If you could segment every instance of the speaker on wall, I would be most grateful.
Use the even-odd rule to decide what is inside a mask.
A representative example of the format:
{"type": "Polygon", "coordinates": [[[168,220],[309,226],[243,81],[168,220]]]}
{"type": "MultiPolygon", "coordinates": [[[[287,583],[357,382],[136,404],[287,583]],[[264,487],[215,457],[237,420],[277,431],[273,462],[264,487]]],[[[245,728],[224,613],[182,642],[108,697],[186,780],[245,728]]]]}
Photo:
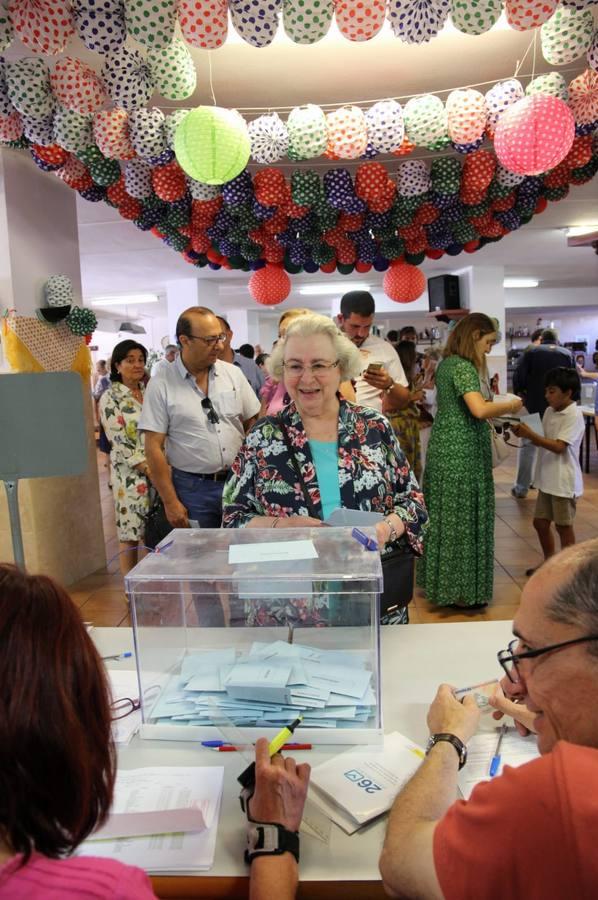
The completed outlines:
{"type": "Polygon", "coordinates": [[[435,277],[429,278],[427,283],[429,300],[429,310],[432,312],[438,309],[460,309],[460,298],[459,277],[454,275],[441,275],[435,277]]]}

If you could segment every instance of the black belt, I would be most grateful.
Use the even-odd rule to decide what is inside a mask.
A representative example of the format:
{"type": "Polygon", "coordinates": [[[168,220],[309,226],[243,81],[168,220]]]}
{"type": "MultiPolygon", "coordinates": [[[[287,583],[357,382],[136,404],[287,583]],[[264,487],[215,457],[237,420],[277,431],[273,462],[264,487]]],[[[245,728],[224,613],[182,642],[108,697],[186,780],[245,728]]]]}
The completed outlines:
{"type": "Polygon", "coordinates": [[[213,473],[206,474],[200,473],[189,473],[200,479],[205,480],[209,480],[219,482],[226,480],[229,474],[228,470],[223,470],[213,473]]]}

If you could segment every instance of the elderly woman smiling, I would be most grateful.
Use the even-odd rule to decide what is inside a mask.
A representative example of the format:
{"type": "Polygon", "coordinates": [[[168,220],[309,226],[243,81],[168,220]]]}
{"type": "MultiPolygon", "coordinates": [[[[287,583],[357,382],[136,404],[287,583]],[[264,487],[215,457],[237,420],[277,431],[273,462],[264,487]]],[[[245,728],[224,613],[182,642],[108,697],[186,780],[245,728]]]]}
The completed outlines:
{"type": "Polygon", "coordinates": [[[360,375],[362,363],[359,351],[339,330],[330,318],[310,313],[291,322],[283,340],[279,341],[268,362],[273,378],[283,380],[292,402],[277,415],[259,420],[246,438],[232,467],[223,495],[223,523],[224,527],[287,528],[321,525],[333,509],[340,507],[380,512],[384,517],[376,526],[379,547],[403,537],[417,555],[421,553],[423,528],[427,520],[422,494],[387,420],[375,410],[355,405],[341,398],[339,392],[341,382],[360,375]]]}

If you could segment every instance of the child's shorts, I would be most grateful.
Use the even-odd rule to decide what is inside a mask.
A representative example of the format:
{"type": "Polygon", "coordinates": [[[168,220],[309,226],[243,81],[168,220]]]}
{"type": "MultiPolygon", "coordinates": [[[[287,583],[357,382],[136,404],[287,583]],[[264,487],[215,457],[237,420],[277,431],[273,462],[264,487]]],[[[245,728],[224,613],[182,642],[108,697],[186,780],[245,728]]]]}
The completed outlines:
{"type": "Polygon", "coordinates": [[[574,522],[576,511],[576,499],[556,496],[538,490],[538,493],[534,515],[535,518],[552,521],[559,526],[571,526],[574,522]]]}

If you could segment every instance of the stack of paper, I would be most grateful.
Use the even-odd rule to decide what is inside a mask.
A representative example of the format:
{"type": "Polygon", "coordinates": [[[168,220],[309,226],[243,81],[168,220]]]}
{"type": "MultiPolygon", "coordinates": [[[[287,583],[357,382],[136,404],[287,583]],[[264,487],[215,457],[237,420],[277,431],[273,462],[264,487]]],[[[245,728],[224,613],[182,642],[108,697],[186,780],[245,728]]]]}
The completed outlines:
{"type": "Polygon", "coordinates": [[[209,870],[213,865],[223,785],[223,767],[153,767],[133,770],[118,770],[113,806],[108,822],[78,849],[78,853],[117,859],[124,863],[141,867],[153,873],[191,873],[209,870]]]}
{"type": "Polygon", "coordinates": [[[313,769],[311,775],[312,800],[337,824],[350,835],[364,825],[387,811],[391,806],[400,788],[416,771],[424,756],[424,749],[397,732],[385,736],[383,747],[365,746],[356,750],[352,748],[313,769]]]}
{"type": "MultiPolygon", "coordinates": [[[[468,743],[468,762],[459,774],[458,785],[464,798],[468,799],[476,785],[480,782],[490,780],[490,767],[497,745],[497,731],[477,733],[468,743]]],[[[496,774],[500,775],[505,765],[516,767],[531,761],[539,756],[536,735],[523,736],[519,735],[515,728],[511,728],[504,736],[501,742],[500,751],[501,764],[496,774]]]]}
{"type": "Polygon", "coordinates": [[[173,678],[149,713],[152,723],[186,725],[212,725],[215,708],[238,726],[278,727],[302,713],[304,726],[315,728],[361,728],[371,719],[375,711],[376,699],[372,684],[372,672],[367,666],[367,653],[356,651],[327,651],[307,646],[276,641],[272,643],[253,643],[248,653],[238,655],[233,648],[193,653],[184,658],[180,674],[173,678]]]}

